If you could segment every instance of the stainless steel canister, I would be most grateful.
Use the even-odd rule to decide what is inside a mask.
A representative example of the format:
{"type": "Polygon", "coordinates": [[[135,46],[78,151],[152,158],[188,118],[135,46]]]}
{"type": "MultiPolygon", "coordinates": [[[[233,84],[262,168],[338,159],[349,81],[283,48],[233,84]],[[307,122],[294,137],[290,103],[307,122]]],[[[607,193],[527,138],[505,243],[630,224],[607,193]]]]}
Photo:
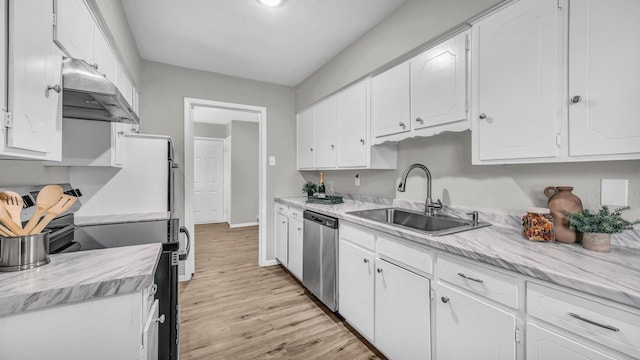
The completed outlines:
{"type": "Polygon", "coordinates": [[[45,231],[44,233],[13,237],[0,237],[0,272],[14,271],[31,269],[46,264],[50,262],[49,253],[49,239],[50,231],[45,231]]]}

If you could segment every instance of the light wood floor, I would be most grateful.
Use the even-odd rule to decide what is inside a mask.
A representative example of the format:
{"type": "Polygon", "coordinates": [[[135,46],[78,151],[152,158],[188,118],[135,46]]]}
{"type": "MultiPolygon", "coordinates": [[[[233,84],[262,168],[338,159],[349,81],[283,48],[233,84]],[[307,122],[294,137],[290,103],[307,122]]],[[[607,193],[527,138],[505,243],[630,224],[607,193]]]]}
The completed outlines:
{"type": "Polygon", "coordinates": [[[379,353],[375,353],[334,315],[320,308],[286,270],[280,266],[262,267],[257,266],[258,252],[258,227],[230,229],[226,224],[196,225],[196,274],[190,282],[181,284],[179,300],[182,306],[180,359],[227,359],[232,360],[255,359],[384,359],[379,353]]]}

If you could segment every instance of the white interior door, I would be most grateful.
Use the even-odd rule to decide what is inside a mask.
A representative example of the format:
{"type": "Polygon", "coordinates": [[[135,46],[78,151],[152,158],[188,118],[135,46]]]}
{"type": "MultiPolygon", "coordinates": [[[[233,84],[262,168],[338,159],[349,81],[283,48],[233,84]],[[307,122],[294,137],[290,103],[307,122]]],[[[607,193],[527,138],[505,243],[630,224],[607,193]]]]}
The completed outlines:
{"type": "Polygon", "coordinates": [[[220,139],[206,138],[194,138],[194,219],[196,224],[221,222],[224,221],[224,155],[224,140],[220,139]]]}

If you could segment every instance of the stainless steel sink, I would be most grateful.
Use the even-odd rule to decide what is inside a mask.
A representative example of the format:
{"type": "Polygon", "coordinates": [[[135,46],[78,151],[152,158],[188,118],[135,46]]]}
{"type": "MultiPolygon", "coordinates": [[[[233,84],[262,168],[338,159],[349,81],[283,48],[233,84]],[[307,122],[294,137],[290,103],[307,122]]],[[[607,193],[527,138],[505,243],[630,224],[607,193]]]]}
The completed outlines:
{"type": "Polygon", "coordinates": [[[406,228],[420,231],[432,236],[441,236],[475,229],[492,225],[485,222],[480,222],[474,225],[472,220],[439,215],[430,216],[426,214],[398,208],[383,208],[377,209],[348,212],[348,214],[374,221],[388,224],[402,228],[406,228]]]}

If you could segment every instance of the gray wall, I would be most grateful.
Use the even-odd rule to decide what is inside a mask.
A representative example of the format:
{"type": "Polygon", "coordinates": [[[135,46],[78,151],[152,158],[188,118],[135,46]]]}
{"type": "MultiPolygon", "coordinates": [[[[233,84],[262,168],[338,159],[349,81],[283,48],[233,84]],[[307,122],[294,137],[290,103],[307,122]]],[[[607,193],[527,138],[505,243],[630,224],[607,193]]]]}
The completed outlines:
{"type": "Polygon", "coordinates": [[[227,127],[228,126],[220,124],[216,124],[202,123],[194,122],[194,136],[199,137],[221,138],[222,139],[226,138],[228,134],[227,127]]]}
{"type": "Polygon", "coordinates": [[[231,189],[230,224],[237,224],[252,223],[257,221],[256,219],[259,214],[259,145],[259,123],[239,121],[231,121],[231,189]]]}
{"type": "MultiPolygon", "coordinates": [[[[398,169],[394,171],[325,171],[326,182],[333,181],[335,190],[339,192],[372,195],[424,201],[426,193],[424,176],[417,172],[411,176],[405,194],[394,191],[403,170],[412,163],[423,163],[431,169],[434,181],[433,188],[434,197],[442,199],[446,204],[488,209],[523,209],[531,205],[544,206],[547,200],[541,191],[548,185],[572,185],[586,207],[595,208],[599,206],[601,178],[618,178],[629,179],[629,202],[633,209],[626,213],[627,218],[640,218],[640,161],[622,161],[552,164],[477,166],[471,166],[471,136],[469,131],[462,133],[448,134],[402,141],[398,146],[398,169]],[[361,187],[354,187],[354,177],[357,172],[361,178],[361,187]]],[[[302,83],[296,87],[296,108],[300,110],[419,45],[480,12],[500,2],[499,0],[458,0],[436,1],[411,0],[350,46],[302,83]]],[[[318,182],[318,172],[302,172],[307,180],[318,182]]]]}
{"type": "MultiPolygon", "coordinates": [[[[183,103],[185,97],[261,106],[267,107],[267,155],[272,155],[277,157],[276,166],[268,166],[266,176],[268,217],[264,223],[267,227],[268,241],[267,258],[274,258],[274,207],[273,198],[277,195],[299,195],[298,189],[303,181],[302,177],[296,170],[296,146],[295,103],[294,88],[276,85],[152,62],[142,61],[141,73],[140,117],[146,120],[141,124],[140,132],[152,134],[167,134],[173,137],[178,162],[184,163],[184,115],[183,103]]],[[[181,167],[176,175],[176,208],[180,217],[184,218],[184,167],[181,167]]]]}

